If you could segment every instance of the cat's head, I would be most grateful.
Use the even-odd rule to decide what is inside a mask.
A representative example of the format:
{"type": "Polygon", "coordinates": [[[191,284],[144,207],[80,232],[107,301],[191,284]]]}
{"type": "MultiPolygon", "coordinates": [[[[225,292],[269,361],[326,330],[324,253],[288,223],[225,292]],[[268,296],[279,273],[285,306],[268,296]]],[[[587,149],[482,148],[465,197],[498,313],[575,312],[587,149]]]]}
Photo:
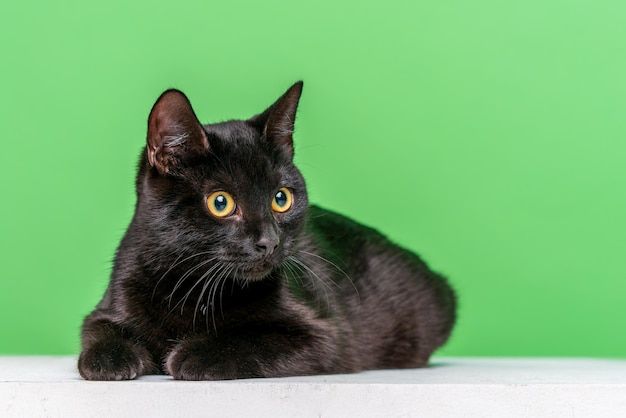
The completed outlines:
{"type": "Polygon", "coordinates": [[[168,90],[159,97],[150,114],[148,123],[147,146],[143,154],[137,182],[138,196],[136,219],[139,228],[147,235],[155,261],[166,266],[183,257],[200,257],[193,262],[207,261],[201,272],[214,268],[214,272],[246,280],[260,280],[281,265],[291,253],[303,226],[308,203],[305,183],[301,174],[293,163],[294,150],[292,137],[296,112],[303,82],[298,82],[265,111],[247,120],[235,120],[203,126],[198,120],[187,97],[179,90],[168,90]]]}

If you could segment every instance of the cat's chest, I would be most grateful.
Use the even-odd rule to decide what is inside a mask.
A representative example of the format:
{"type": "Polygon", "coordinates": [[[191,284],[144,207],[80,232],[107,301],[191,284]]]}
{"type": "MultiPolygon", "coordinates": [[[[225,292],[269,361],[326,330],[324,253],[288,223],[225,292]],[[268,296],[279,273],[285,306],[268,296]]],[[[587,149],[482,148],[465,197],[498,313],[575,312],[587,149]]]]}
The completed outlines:
{"type": "Polygon", "coordinates": [[[132,322],[132,327],[150,331],[157,339],[174,339],[198,332],[214,332],[220,329],[236,327],[251,321],[270,321],[277,315],[283,303],[279,285],[273,282],[241,283],[229,278],[217,283],[201,283],[198,279],[183,283],[178,280],[163,280],[154,288],[134,286],[128,287],[123,298],[124,302],[125,317],[132,322]]]}

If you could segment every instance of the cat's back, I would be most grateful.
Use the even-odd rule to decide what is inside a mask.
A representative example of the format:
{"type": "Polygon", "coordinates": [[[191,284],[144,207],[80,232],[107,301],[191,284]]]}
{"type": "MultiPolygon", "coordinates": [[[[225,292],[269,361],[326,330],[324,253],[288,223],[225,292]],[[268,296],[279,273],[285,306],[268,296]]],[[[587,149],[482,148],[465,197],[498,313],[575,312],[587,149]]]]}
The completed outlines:
{"type": "Polygon", "coordinates": [[[432,270],[416,253],[396,245],[378,231],[337,213],[315,206],[310,206],[307,220],[307,233],[314,241],[320,256],[327,260],[328,275],[332,276],[337,288],[342,290],[344,301],[365,314],[370,307],[384,305],[392,308],[395,313],[418,310],[427,305],[434,299],[448,299],[453,297],[449,286],[444,278],[432,270]]]}
{"type": "Polygon", "coordinates": [[[340,291],[339,301],[348,320],[352,323],[354,332],[353,347],[362,354],[363,368],[411,367],[423,365],[434,349],[440,345],[448,338],[455,319],[456,300],[452,290],[444,278],[429,268],[418,255],[393,243],[376,230],[341,215],[316,206],[310,206],[307,220],[307,232],[317,244],[320,254],[331,262],[335,271],[334,278],[340,291]]]}

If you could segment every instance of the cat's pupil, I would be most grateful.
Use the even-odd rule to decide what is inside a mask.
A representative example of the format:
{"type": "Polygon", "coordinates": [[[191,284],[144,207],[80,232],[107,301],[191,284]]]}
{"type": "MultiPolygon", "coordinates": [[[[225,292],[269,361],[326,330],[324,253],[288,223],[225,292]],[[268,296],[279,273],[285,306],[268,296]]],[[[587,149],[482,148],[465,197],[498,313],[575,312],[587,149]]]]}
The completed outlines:
{"type": "Polygon", "coordinates": [[[224,211],[227,207],[228,203],[226,197],[222,195],[220,195],[215,198],[214,205],[215,209],[220,212],[224,211]]]}
{"type": "Polygon", "coordinates": [[[276,204],[280,207],[284,207],[287,203],[287,197],[285,193],[281,191],[280,191],[276,194],[275,199],[276,204]]]}

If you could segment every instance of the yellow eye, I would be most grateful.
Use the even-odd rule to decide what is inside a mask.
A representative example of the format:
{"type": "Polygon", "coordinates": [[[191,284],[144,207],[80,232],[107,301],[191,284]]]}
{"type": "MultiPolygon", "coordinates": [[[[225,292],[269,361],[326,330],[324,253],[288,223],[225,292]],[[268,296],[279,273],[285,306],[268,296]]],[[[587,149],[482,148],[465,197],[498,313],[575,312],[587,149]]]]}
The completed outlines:
{"type": "Polygon", "coordinates": [[[284,187],[277,192],[272,200],[272,208],[275,212],[282,213],[288,211],[291,207],[293,203],[293,196],[290,190],[284,187]]]}
{"type": "Polygon", "coordinates": [[[211,214],[219,218],[224,218],[229,216],[233,214],[236,206],[234,198],[228,193],[224,191],[215,192],[208,196],[206,203],[208,209],[211,214]]]}

